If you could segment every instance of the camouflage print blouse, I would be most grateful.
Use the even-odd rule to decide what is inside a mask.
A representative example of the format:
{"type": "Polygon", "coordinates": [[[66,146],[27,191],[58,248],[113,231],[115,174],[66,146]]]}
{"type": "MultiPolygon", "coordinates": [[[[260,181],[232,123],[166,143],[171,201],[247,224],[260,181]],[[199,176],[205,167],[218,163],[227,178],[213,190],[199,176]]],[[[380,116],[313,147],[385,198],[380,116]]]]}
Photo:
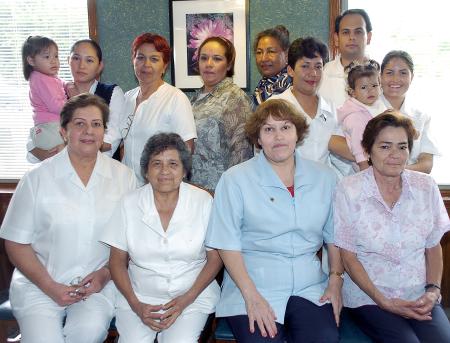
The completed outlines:
{"type": "Polygon", "coordinates": [[[202,89],[198,90],[191,101],[198,137],[195,143],[195,151],[193,155],[192,176],[191,181],[210,190],[214,190],[222,173],[232,166],[251,158],[253,153],[251,146],[246,138],[244,130],[245,122],[251,113],[251,102],[247,95],[238,86],[234,84],[232,78],[227,77],[218,84],[212,92],[201,98],[202,89]]]}

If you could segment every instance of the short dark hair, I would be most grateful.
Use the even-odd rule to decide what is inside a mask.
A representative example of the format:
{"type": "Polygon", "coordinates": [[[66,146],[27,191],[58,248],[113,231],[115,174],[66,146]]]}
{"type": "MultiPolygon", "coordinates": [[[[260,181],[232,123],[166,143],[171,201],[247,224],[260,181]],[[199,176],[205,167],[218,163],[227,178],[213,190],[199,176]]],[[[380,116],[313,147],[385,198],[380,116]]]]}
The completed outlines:
{"type": "Polygon", "coordinates": [[[101,61],[102,63],[102,51],[98,43],[95,41],[91,39],[83,39],[77,41],[72,45],[70,49],[70,53],[73,53],[76,47],[81,44],[86,43],[91,45],[94,49],[96,52],[97,57],[100,63],[101,61]]]}
{"type": "Polygon", "coordinates": [[[236,54],[235,47],[231,41],[224,37],[218,36],[209,37],[204,40],[199,47],[197,51],[198,51],[197,67],[198,69],[198,64],[200,60],[200,56],[201,50],[207,43],[212,41],[216,42],[222,46],[225,50],[225,57],[227,61],[227,65],[231,67],[227,71],[226,76],[231,78],[234,74],[234,69],[236,54]]]}
{"type": "Polygon", "coordinates": [[[270,37],[274,38],[278,42],[280,46],[283,51],[287,51],[288,50],[290,45],[289,36],[289,32],[285,26],[281,25],[278,25],[273,28],[270,28],[260,32],[256,35],[253,45],[253,50],[255,53],[260,40],[264,37],[270,37]]]}
{"type": "Polygon", "coordinates": [[[327,46],[324,43],[317,39],[312,37],[307,37],[305,38],[299,38],[293,41],[289,48],[288,55],[288,64],[293,70],[295,67],[295,65],[298,60],[304,57],[311,58],[315,58],[318,54],[322,59],[324,64],[328,62],[328,57],[329,55],[327,46]]]}
{"type": "Polygon", "coordinates": [[[347,74],[347,93],[351,96],[351,90],[355,90],[356,80],[357,80],[363,77],[379,76],[380,66],[375,60],[368,60],[362,63],[356,61],[352,62],[344,69],[347,74]]]}
{"type": "Polygon", "coordinates": [[[366,28],[366,32],[368,33],[372,31],[372,25],[369,17],[366,11],[362,9],[348,9],[338,16],[336,17],[335,22],[335,33],[339,33],[340,28],[340,24],[343,18],[348,15],[354,15],[352,14],[360,15],[363,19],[365,23],[366,28]]]}
{"type": "Polygon", "coordinates": [[[55,41],[47,37],[39,36],[29,36],[25,41],[22,46],[22,61],[23,73],[25,80],[29,80],[32,71],[34,70],[32,66],[28,63],[27,58],[29,57],[33,58],[43,50],[48,48],[51,46],[55,46],[58,50],[58,47],[55,41]]]}
{"type": "Polygon", "coordinates": [[[245,126],[245,131],[247,136],[251,143],[261,149],[262,148],[258,141],[261,129],[269,116],[270,116],[276,120],[284,120],[292,122],[296,128],[298,140],[297,139],[297,144],[301,144],[303,141],[309,130],[309,126],[304,115],[297,111],[293,105],[287,101],[282,99],[270,99],[257,107],[256,111],[248,119],[245,126]]]}
{"type": "MultiPolygon", "coordinates": [[[[399,112],[391,109],[389,109],[373,118],[368,122],[364,131],[362,140],[361,144],[368,155],[371,151],[376,139],[382,130],[387,127],[397,127],[404,128],[407,135],[408,145],[408,149],[410,153],[412,151],[414,138],[416,137],[417,133],[414,127],[412,120],[407,117],[403,115],[399,112]]],[[[369,158],[369,165],[373,165],[372,164],[369,158]]]]}
{"type": "Polygon", "coordinates": [[[413,60],[409,53],[405,51],[401,50],[393,50],[389,52],[388,52],[383,59],[381,66],[381,72],[383,72],[386,66],[391,60],[395,58],[399,58],[403,60],[405,62],[409,69],[412,74],[414,73],[414,65],[413,60]]]}
{"type": "Polygon", "coordinates": [[[67,125],[72,119],[75,111],[80,108],[84,108],[90,106],[94,106],[101,110],[102,115],[103,125],[106,130],[109,117],[109,108],[103,99],[96,95],[88,93],[84,93],[79,95],[78,95],[71,98],[65,103],[62,109],[60,116],[60,126],[65,129],[67,129],[67,125]]]}
{"type": "Polygon", "coordinates": [[[146,176],[148,169],[148,165],[152,157],[166,150],[170,149],[174,149],[178,151],[180,159],[182,163],[185,174],[189,175],[192,165],[192,158],[191,153],[188,148],[186,144],[178,134],[174,133],[157,133],[149,138],[146,143],[142,152],[140,160],[141,175],[147,182],[146,176]]]}
{"type": "Polygon", "coordinates": [[[148,33],[143,33],[137,36],[134,40],[132,44],[132,58],[135,59],[137,51],[142,44],[153,44],[156,50],[157,51],[162,53],[163,59],[164,64],[168,64],[170,62],[171,54],[171,49],[166,39],[160,35],[152,33],[146,32],[148,33]]]}

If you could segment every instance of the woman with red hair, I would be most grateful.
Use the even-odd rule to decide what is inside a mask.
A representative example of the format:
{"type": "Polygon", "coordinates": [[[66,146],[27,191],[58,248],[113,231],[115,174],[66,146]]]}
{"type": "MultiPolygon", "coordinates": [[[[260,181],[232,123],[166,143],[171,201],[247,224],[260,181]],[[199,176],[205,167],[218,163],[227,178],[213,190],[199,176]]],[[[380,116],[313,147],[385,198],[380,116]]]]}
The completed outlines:
{"type": "Polygon", "coordinates": [[[116,131],[121,134],[114,138],[118,140],[123,139],[124,153],[122,162],[133,169],[141,184],[145,183],[140,173],[140,158],[144,145],[148,138],[158,132],[173,132],[179,134],[192,150],[194,137],[196,138],[196,130],[190,102],[183,92],[165,82],[163,78],[170,60],[171,49],[165,38],[159,35],[151,33],[143,33],[135,38],[132,44],[132,59],[134,70],[139,86],[125,93],[125,101],[120,127],[116,131]]]}

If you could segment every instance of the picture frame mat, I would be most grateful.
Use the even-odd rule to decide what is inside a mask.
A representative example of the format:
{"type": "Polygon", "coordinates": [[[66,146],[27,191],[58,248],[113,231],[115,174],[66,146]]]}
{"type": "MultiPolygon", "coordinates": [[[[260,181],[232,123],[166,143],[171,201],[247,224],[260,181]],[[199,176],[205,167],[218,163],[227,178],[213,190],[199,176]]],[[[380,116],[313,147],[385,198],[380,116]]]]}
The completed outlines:
{"type": "Polygon", "coordinates": [[[248,75],[247,64],[247,30],[246,7],[246,0],[231,0],[227,1],[221,0],[195,0],[191,1],[172,1],[172,21],[174,72],[174,81],[176,87],[183,89],[193,89],[202,87],[203,83],[200,76],[189,76],[187,62],[185,61],[187,48],[186,35],[186,14],[213,13],[233,13],[234,35],[234,44],[236,51],[235,70],[234,81],[240,88],[247,88],[248,75]]]}

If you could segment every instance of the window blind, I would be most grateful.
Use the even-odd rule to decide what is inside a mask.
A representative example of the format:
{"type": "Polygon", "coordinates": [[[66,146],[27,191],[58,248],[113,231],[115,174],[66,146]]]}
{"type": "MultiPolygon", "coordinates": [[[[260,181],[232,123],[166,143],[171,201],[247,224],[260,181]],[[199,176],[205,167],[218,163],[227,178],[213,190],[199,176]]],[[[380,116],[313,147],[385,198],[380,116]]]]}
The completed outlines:
{"type": "Polygon", "coordinates": [[[0,182],[14,181],[20,179],[31,166],[26,159],[26,146],[29,130],[33,125],[31,108],[29,103],[28,84],[24,78],[22,70],[21,47],[26,38],[31,35],[38,35],[50,37],[58,44],[61,65],[59,73],[59,77],[65,80],[71,80],[71,76],[67,61],[70,47],[76,40],[89,37],[88,17],[86,0],[18,0],[14,1],[0,0],[0,182]]]}

